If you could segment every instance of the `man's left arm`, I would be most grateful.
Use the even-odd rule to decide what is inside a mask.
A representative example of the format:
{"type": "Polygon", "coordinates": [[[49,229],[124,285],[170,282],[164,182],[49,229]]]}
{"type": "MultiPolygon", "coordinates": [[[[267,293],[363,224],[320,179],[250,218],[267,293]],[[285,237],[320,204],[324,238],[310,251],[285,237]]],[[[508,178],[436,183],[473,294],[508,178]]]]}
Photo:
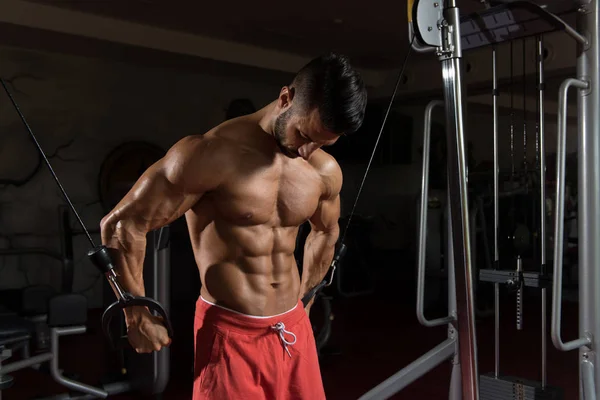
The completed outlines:
{"type": "MultiPolygon", "coordinates": [[[[340,193],[342,182],[342,174],[337,162],[327,168],[332,171],[324,178],[325,191],[313,216],[309,219],[311,230],[306,239],[303,260],[303,270],[299,298],[301,298],[323,280],[332,262],[335,252],[335,246],[339,236],[340,198],[340,193]]],[[[306,308],[309,309],[314,299],[309,302],[306,308]]]]}

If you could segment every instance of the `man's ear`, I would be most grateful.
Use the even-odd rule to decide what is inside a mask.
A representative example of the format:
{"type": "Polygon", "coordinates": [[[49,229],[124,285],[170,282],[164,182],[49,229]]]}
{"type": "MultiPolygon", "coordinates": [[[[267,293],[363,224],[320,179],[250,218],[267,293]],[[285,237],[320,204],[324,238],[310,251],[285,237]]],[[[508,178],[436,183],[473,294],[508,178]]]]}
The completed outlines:
{"type": "Polygon", "coordinates": [[[288,86],[284,86],[281,90],[278,99],[278,107],[283,110],[287,110],[292,104],[295,91],[294,88],[288,86]]]}

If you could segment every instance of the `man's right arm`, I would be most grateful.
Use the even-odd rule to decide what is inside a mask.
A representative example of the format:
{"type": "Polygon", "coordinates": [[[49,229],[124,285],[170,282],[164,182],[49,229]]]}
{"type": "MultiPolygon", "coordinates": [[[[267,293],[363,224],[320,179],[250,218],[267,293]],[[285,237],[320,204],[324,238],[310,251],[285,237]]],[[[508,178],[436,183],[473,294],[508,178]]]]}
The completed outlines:
{"type": "MultiPolygon", "coordinates": [[[[134,296],[144,296],[143,265],[146,247],[146,237],[147,233],[173,222],[197,203],[204,193],[215,189],[223,180],[228,168],[223,165],[223,143],[217,138],[210,138],[202,136],[190,136],[181,140],[172,147],[163,158],[147,169],[128,193],[109,214],[104,217],[101,222],[102,243],[110,249],[120,284],[134,296]]],[[[125,314],[128,326],[141,316],[138,309],[126,309],[125,314]]]]}

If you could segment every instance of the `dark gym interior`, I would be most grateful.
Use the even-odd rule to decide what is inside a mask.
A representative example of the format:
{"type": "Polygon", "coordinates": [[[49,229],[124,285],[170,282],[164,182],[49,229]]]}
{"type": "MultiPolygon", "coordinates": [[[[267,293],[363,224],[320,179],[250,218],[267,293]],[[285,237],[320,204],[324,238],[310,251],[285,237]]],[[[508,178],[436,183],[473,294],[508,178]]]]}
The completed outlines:
{"type": "MultiPolygon", "coordinates": [[[[90,241],[100,244],[100,220],[119,202],[145,170],[162,157],[182,137],[203,133],[224,121],[254,112],[272,101],[306,61],[331,49],[348,55],[363,75],[370,96],[361,130],[324,149],[336,158],[344,175],[339,223],[347,250],[328,286],[318,293],[310,314],[327,399],[358,399],[409,365],[415,365],[402,389],[376,399],[453,399],[453,362],[468,353],[461,351],[425,370],[433,355],[411,364],[451,338],[459,341],[467,334],[455,325],[469,312],[460,299],[467,292],[465,268],[451,268],[462,246],[449,232],[450,212],[448,193],[453,184],[454,124],[442,105],[427,118],[428,105],[448,94],[447,69],[442,76],[439,55],[413,50],[402,69],[420,13],[407,13],[406,3],[370,2],[371,18],[362,4],[308,2],[291,10],[278,4],[214,3],[215,11],[199,5],[172,5],[158,1],[94,1],[10,0],[0,5],[0,155],[0,400],[85,398],[136,399],[191,399],[194,379],[194,311],[202,287],[184,216],[148,234],[144,267],[145,294],[166,309],[174,332],[172,346],[150,354],[136,354],[122,337],[126,328],[113,289],[89,256],[90,241]],[[78,214],[73,213],[29,133],[33,132],[78,214]],[[446,317],[453,308],[452,320],[429,328],[421,322],[446,317]],[[114,317],[104,328],[108,309],[114,317]]],[[[600,244],[588,211],[599,181],[585,171],[600,173],[584,129],[596,129],[580,108],[590,81],[567,81],[574,87],[566,98],[565,80],[579,76],[590,48],[598,50],[598,31],[592,29],[586,46],[581,47],[577,34],[589,14],[600,15],[598,1],[518,2],[458,1],[463,28],[503,22],[506,35],[476,34],[463,42],[465,213],[470,235],[457,239],[469,244],[473,309],[479,399],[578,399],[596,389],[584,385],[585,365],[594,365],[593,334],[581,312],[600,313],[580,290],[583,285],[591,299],[593,262],[586,251],[600,244]],[[557,312],[562,342],[578,339],[586,330],[585,343],[566,351],[555,345],[557,312]],[[557,292],[553,273],[557,264],[562,268],[557,292]],[[562,187],[563,207],[555,195],[562,187]]],[[[308,222],[300,227],[294,253],[301,273],[308,222]]],[[[455,1],[413,1],[413,7],[445,8],[455,1]]],[[[416,39],[426,44],[426,27],[416,39]]]]}

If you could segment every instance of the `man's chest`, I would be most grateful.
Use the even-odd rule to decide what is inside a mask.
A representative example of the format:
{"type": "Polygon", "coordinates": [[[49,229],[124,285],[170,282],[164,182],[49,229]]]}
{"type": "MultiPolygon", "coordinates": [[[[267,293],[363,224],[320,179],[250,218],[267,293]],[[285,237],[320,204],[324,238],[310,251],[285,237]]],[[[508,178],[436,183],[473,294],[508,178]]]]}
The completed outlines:
{"type": "Polygon", "coordinates": [[[259,168],[250,168],[241,171],[226,182],[215,195],[215,206],[221,216],[239,225],[247,225],[268,224],[274,226],[298,226],[312,216],[318,206],[323,189],[323,184],[320,175],[308,164],[296,163],[301,165],[291,165],[280,164],[272,166],[259,168]]]}

